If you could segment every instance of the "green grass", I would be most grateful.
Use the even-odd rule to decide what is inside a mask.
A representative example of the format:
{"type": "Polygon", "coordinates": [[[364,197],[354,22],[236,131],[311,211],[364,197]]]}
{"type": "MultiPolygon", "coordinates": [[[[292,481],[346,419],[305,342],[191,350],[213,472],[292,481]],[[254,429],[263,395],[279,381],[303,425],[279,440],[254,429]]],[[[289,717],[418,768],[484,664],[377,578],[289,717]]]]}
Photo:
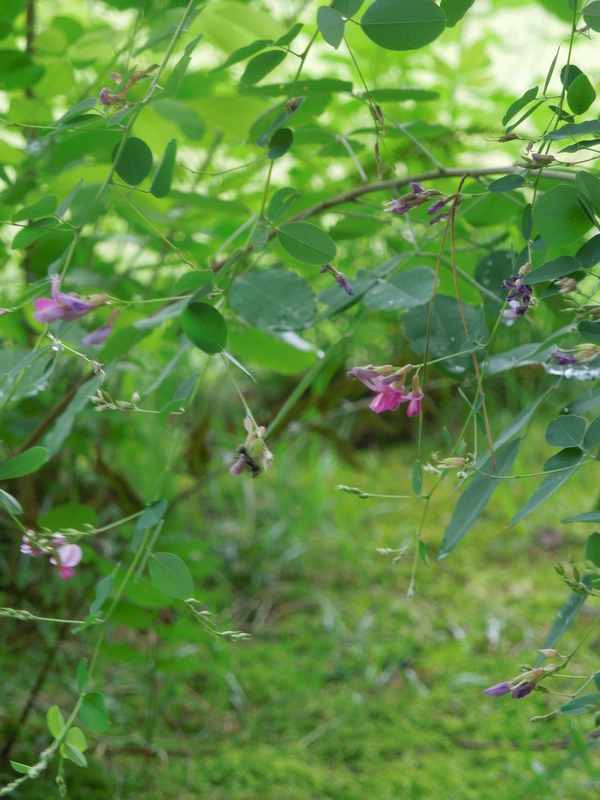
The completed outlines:
{"type": "MultiPolygon", "coordinates": [[[[511,800],[551,797],[555,800],[596,800],[600,788],[598,752],[582,738],[594,725],[592,716],[556,718],[547,723],[530,724],[529,717],[551,711],[562,699],[536,692],[521,701],[483,696],[481,689],[516,675],[520,663],[531,662],[567,592],[552,567],[556,554],[565,562],[570,550],[581,563],[584,543],[592,526],[559,524],[562,517],[593,507],[598,487],[593,466],[575,475],[570,492],[560,493],[518,527],[506,530],[506,523],[532,492],[539,479],[502,483],[479,523],[448,558],[436,565],[432,561],[453,508],[456,479],[449,474],[431,507],[424,534],[433,566],[419,564],[415,599],[407,600],[413,553],[397,565],[375,548],[396,548],[417,522],[421,510],[407,501],[365,500],[333,490],[339,482],[382,493],[406,492],[413,467],[401,450],[362,454],[360,476],[315,444],[280,446],[274,471],[256,481],[226,477],[211,484],[198,504],[196,518],[172,518],[161,540],[165,550],[187,554],[196,577],[197,595],[215,613],[220,627],[251,632],[251,640],[234,644],[211,641],[175,603],[150,612],[124,605],[102,654],[102,688],[113,724],[108,739],[89,752],[90,770],[67,765],[72,797],[234,800],[383,800],[412,799],[511,800]],[[560,530],[564,539],[556,549],[545,549],[537,535],[548,527],[560,530]],[[156,754],[144,752],[151,740],[156,754]]],[[[16,747],[12,758],[30,763],[49,740],[43,727],[46,708],[57,701],[65,713],[72,704],[74,666],[89,646],[69,636],[29,720],[31,736],[16,747]]],[[[8,708],[13,715],[23,702],[34,673],[33,659],[16,671],[20,650],[9,650],[8,708]]],[[[590,675],[598,666],[599,637],[593,634],[572,669],[590,675]]],[[[590,600],[559,649],[571,649],[594,619],[596,609],[590,600]]],[[[54,797],[53,773],[28,786],[20,798],[54,797]]],[[[528,461],[518,460],[514,471],[537,470],[540,447],[528,461]]]]}

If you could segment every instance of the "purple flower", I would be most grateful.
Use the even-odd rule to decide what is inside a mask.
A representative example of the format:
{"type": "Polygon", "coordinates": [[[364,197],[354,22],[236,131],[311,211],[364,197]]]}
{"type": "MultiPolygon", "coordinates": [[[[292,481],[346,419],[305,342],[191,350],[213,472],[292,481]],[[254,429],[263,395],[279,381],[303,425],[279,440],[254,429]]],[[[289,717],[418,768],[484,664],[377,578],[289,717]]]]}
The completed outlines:
{"type": "Polygon", "coordinates": [[[422,194],[426,193],[427,190],[420,184],[416,182],[409,182],[410,189],[416,194],[422,194]]]}
{"type": "Polygon", "coordinates": [[[352,286],[343,273],[339,272],[335,277],[335,279],[339,286],[350,296],[354,295],[354,291],[352,286]]]}
{"type": "Polygon", "coordinates": [[[413,378],[412,390],[406,394],[404,384],[405,376],[412,368],[409,364],[400,371],[394,371],[390,374],[393,369],[390,365],[376,369],[369,367],[356,367],[347,373],[348,376],[358,378],[368,388],[377,394],[370,404],[370,409],[376,413],[381,413],[385,411],[396,411],[404,401],[408,403],[407,416],[416,416],[420,413],[422,400],[424,395],[420,388],[418,377],[413,378]]]}
{"type": "Polygon", "coordinates": [[[111,91],[109,87],[104,87],[100,90],[99,97],[99,104],[108,106],[112,104],[109,98],[111,91]]]}
{"type": "Polygon", "coordinates": [[[504,682],[492,686],[482,691],[482,693],[486,694],[493,697],[496,697],[504,695],[512,691],[511,682],[504,682]]]}
{"type": "Polygon", "coordinates": [[[570,365],[578,362],[577,357],[569,353],[556,352],[551,354],[552,357],[556,359],[557,363],[560,365],[570,365]]]}
{"type": "Polygon", "coordinates": [[[520,699],[529,695],[533,691],[535,684],[534,682],[523,681],[516,686],[512,691],[511,695],[513,699],[520,699]]]}
{"type": "Polygon", "coordinates": [[[408,401],[407,414],[408,417],[417,416],[420,414],[422,401],[424,395],[422,391],[415,394],[412,390],[404,398],[403,402],[408,401]]]}
{"type": "Polygon", "coordinates": [[[86,346],[99,345],[106,341],[113,329],[113,324],[111,323],[100,327],[93,331],[82,339],[81,343],[86,346]]]}
{"type": "Polygon", "coordinates": [[[441,214],[440,214],[432,219],[431,221],[430,219],[429,225],[431,226],[444,219],[448,217],[449,216],[449,212],[445,212],[441,214]]]}
{"type": "Polygon", "coordinates": [[[231,474],[236,476],[242,474],[245,470],[247,466],[247,460],[245,455],[240,455],[236,461],[229,470],[231,474]]]}
{"type": "MultiPolygon", "coordinates": [[[[78,294],[66,294],[58,290],[60,279],[56,273],[53,277],[51,290],[52,298],[39,298],[33,302],[36,310],[33,314],[33,318],[42,323],[49,323],[59,320],[70,322],[83,316],[96,308],[99,303],[82,300],[78,294]]],[[[99,301],[104,302],[105,296],[100,296],[99,301]]]]}
{"type": "Polygon", "coordinates": [[[427,210],[427,214],[431,216],[436,214],[453,198],[448,197],[446,198],[441,198],[432,203],[427,210]]]}
{"type": "Polygon", "coordinates": [[[407,202],[403,202],[399,199],[394,199],[383,204],[389,206],[385,210],[398,215],[402,215],[408,212],[414,205],[407,202]]]}
{"type": "Polygon", "coordinates": [[[500,287],[506,290],[510,290],[506,299],[509,301],[517,299],[520,299],[523,304],[528,305],[533,295],[533,286],[525,283],[520,276],[510,276],[510,278],[504,281],[500,287]]]}
{"type": "Polygon", "coordinates": [[[372,401],[369,408],[376,413],[381,413],[385,411],[396,411],[404,400],[404,387],[396,388],[384,383],[385,378],[374,382],[375,384],[372,389],[377,392],[376,396],[372,401]]]}

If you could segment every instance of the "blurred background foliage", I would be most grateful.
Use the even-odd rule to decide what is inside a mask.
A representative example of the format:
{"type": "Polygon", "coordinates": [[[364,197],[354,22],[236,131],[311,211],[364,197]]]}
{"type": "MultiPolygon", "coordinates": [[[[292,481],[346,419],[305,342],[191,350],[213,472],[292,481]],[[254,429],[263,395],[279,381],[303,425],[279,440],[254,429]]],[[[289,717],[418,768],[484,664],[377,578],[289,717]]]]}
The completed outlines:
{"type": "MultiPolygon", "coordinates": [[[[84,103],[115,83],[109,76],[161,63],[185,8],[179,2],[4,0],[0,11],[0,219],[7,223],[0,237],[0,318],[3,457],[37,443],[49,449],[51,460],[37,473],[5,483],[23,506],[23,525],[54,530],[105,525],[151,503],[158,480],[170,505],[160,537],[161,548],[184,559],[193,576],[197,595],[220,629],[252,633],[251,641],[231,644],[207,637],[182,605],[158,592],[145,576],[127,588],[102,645],[99,677],[112,725],[108,737],[90,735],[89,771],[69,765],[67,783],[74,796],[184,798],[466,798],[598,797],[597,759],[576,719],[530,728],[526,718],[554,707],[536,692],[527,709],[481,699],[481,688],[512,675],[523,650],[530,661],[565,593],[552,570],[553,557],[583,550],[584,525],[559,530],[558,520],[596,505],[598,490],[592,469],[527,523],[504,530],[536,485],[535,478],[505,486],[454,558],[418,572],[416,601],[405,599],[411,568],[393,564],[375,548],[399,548],[417,523],[418,508],[335,493],[337,483],[400,495],[411,482],[417,426],[402,414],[374,416],[362,389],[344,375],[354,364],[413,363],[418,314],[384,311],[360,303],[334,314],[344,299],[330,276],[293,258],[275,239],[256,256],[253,268],[286,267],[303,276],[319,297],[317,322],[305,330],[280,333],[253,328],[227,307],[228,350],[257,380],[236,371],[236,380],[260,425],[272,421],[308,370],[324,365],[269,441],[276,461],[259,481],[229,476],[245,414],[223,361],[212,359],[190,413],[174,466],[165,473],[175,433],[171,402],[185,397],[206,360],[182,334],[180,318],[163,305],[188,271],[214,269],[241,247],[263,202],[267,172],[273,164],[268,198],[286,185],[298,191],[284,219],[361,185],[445,168],[509,167],[523,150],[523,142],[498,143],[504,111],[529,85],[542,84],[557,47],[567,43],[571,16],[566,0],[477,2],[430,47],[407,54],[380,50],[352,23],[345,28],[360,74],[344,46],[334,50],[317,37],[294,87],[299,60],[289,53],[264,80],[247,81],[246,60],[221,69],[233,52],[260,39],[277,40],[302,21],[291,49],[302,54],[315,31],[316,4],[219,1],[192,13],[154,99],[136,119],[131,133],[149,145],[155,169],[171,139],[178,143],[171,190],[165,198],[150,194],[154,171],[133,191],[116,180],[97,198],[128,120],[123,110],[84,103]],[[85,222],[64,290],[108,294],[128,304],[101,349],[78,344],[90,327],[86,319],[62,326],[56,334],[69,349],[44,346],[20,379],[21,368],[44,327],[31,318],[33,298],[49,295],[48,275],[59,268],[74,231],[85,222]],[[306,98],[289,120],[295,140],[284,157],[271,162],[256,141],[291,95],[306,98]],[[89,361],[104,363],[110,395],[126,402],[137,392],[148,414],[126,411],[97,414],[88,400],[100,383],[89,361]],[[82,180],[62,224],[45,227],[29,217],[12,226],[13,215],[53,194],[60,205],[82,180]],[[383,109],[387,134],[380,138],[380,176],[365,83],[383,109]],[[176,73],[185,47],[202,34],[183,76],[176,73]]],[[[74,635],[69,626],[0,619],[3,696],[0,717],[4,754],[29,764],[48,743],[45,714],[56,703],[67,713],[74,701],[76,664],[92,651],[93,629],[74,635]]],[[[390,221],[380,203],[398,194],[387,188],[325,210],[316,218],[338,247],[335,264],[350,280],[397,257],[399,267],[435,266],[442,230],[430,227],[424,209],[390,221]]],[[[43,563],[19,556],[20,532],[5,515],[1,535],[2,604],[53,617],[85,617],[98,580],[131,561],[132,523],[93,537],[74,581],[61,584],[43,563]]],[[[522,245],[523,193],[488,194],[487,180],[464,187],[473,194],[456,215],[457,251],[464,303],[484,306],[489,329],[504,299],[497,289],[522,245]]],[[[548,387],[545,349],[534,366],[489,372],[484,390],[498,432],[548,387]]],[[[443,426],[455,437],[468,410],[456,389],[457,377],[473,389],[472,373],[434,370],[424,411],[425,453],[444,450],[443,426]]],[[[542,341],[573,320],[558,294],[520,324],[498,331],[495,353],[542,341]]],[[[589,385],[564,383],[545,405],[515,472],[536,472],[551,451],[539,428],[589,385]]],[[[450,475],[432,506],[424,541],[433,556],[457,499],[450,475]]],[[[51,774],[20,789],[20,797],[52,796],[56,790],[51,774]]],[[[596,41],[578,37],[575,61],[584,69],[595,62],[596,41]]],[[[525,139],[546,127],[549,112],[542,106],[524,124],[525,139]]],[[[443,258],[438,292],[454,295],[451,263],[443,258]]],[[[534,266],[579,248],[536,249],[534,266]]],[[[224,268],[209,279],[218,290],[228,293],[233,275],[224,268]]],[[[143,100],[149,80],[132,87],[128,100],[143,100]]],[[[436,180],[434,187],[451,194],[458,178],[436,180]]],[[[585,618],[572,628],[573,643],[585,628],[585,618]]],[[[598,653],[595,639],[582,667],[598,653]]],[[[2,778],[15,777],[3,761],[2,778]]],[[[105,323],[108,308],[93,317],[105,323]]]]}

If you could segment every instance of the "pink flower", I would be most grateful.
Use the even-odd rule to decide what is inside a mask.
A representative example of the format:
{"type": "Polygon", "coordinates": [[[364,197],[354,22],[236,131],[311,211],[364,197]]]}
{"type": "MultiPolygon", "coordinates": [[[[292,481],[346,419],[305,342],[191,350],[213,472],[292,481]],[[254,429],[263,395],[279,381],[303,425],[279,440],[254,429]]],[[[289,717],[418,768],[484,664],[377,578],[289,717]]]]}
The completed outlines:
{"type": "Polygon", "coordinates": [[[33,302],[36,309],[32,317],[41,323],[49,323],[59,320],[70,322],[83,316],[94,309],[105,300],[105,296],[98,296],[98,302],[83,301],[77,293],[68,294],[58,291],[60,277],[56,273],[53,277],[51,290],[52,298],[40,298],[33,302]]]}
{"type": "Polygon", "coordinates": [[[50,554],[50,563],[56,565],[59,578],[63,580],[71,578],[74,573],[73,567],[77,566],[80,562],[82,557],[82,550],[78,545],[65,543],[65,537],[60,534],[55,534],[49,539],[42,535],[37,535],[32,531],[28,531],[24,534],[22,544],[20,549],[22,553],[35,558],[50,554]]]}
{"type": "MultiPolygon", "coordinates": [[[[386,411],[396,411],[405,400],[403,395],[404,391],[403,387],[397,388],[385,383],[386,378],[380,378],[372,382],[375,385],[368,387],[377,392],[376,397],[371,401],[370,408],[376,413],[380,413],[386,411]]],[[[396,380],[398,376],[391,376],[396,380]]]]}
{"type": "Polygon", "coordinates": [[[403,402],[408,402],[407,413],[407,417],[418,416],[420,413],[422,400],[424,395],[420,387],[418,376],[414,376],[412,383],[412,389],[404,398],[403,402]]]}
{"type": "Polygon", "coordinates": [[[86,346],[99,345],[106,341],[113,329],[113,324],[109,324],[100,327],[93,331],[82,339],[81,343],[86,346]]]}
{"type": "MultiPolygon", "coordinates": [[[[73,567],[77,566],[80,562],[82,557],[82,550],[77,544],[63,544],[56,549],[56,557],[50,557],[50,563],[58,567],[58,574],[60,579],[65,580],[71,578],[74,573],[73,567]]],[[[54,541],[58,537],[52,537],[54,541]]]]}

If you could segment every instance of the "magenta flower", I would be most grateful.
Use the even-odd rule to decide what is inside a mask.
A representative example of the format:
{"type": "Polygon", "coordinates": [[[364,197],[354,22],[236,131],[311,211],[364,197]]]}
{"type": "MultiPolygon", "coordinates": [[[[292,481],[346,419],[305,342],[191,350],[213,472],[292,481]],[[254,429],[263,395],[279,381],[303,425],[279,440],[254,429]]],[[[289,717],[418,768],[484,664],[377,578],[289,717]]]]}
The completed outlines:
{"type": "Polygon", "coordinates": [[[376,369],[369,367],[356,367],[347,373],[349,377],[356,377],[370,390],[376,392],[376,396],[370,404],[370,408],[376,413],[381,413],[385,411],[396,411],[403,402],[420,401],[423,395],[416,397],[411,393],[404,395],[404,382],[406,374],[413,368],[409,365],[401,370],[390,373],[393,369],[390,365],[376,369]]]}
{"type": "Polygon", "coordinates": [[[42,535],[37,535],[32,531],[28,531],[24,534],[20,550],[24,554],[37,558],[42,556],[49,555],[51,564],[56,565],[59,578],[63,580],[71,578],[74,573],[73,567],[77,566],[80,562],[82,557],[82,550],[78,545],[65,543],[65,537],[60,534],[55,534],[49,539],[42,535]]]}
{"type": "Polygon", "coordinates": [[[97,296],[98,302],[83,301],[77,293],[66,294],[58,290],[60,279],[56,273],[53,277],[51,290],[52,298],[39,298],[33,302],[36,310],[33,314],[33,318],[42,323],[49,323],[59,320],[70,322],[84,316],[106,300],[104,295],[97,296]]]}
{"type": "Polygon", "coordinates": [[[82,550],[77,544],[64,544],[56,548],[56,557],[50,557],[50,563],[57,566],[58,575],[61,580],[66,580],[72,578],[74,573],[73,567],[77,566],[80,562],[82,557],[82,550]]]}
{"type": "MultiPolygon", "coordinates": [[[[396,411],[405,399],[403,395],[404,391],[403,387],[397,388],[385,383],[386,379],[381,377],[373,382],[374,386],[368,387],[377,392],[376,396],[372,401],[369,408],[376,413],[381,413],[385,411],[396,411]]],[[[391,377],[396,379],[396,375],[391,377]]]]}
{"type": "Polygon", "coordinates": [[[407,414],[408,417],[417,416],[420,414],[422,401],[424,395],[422,391],[415,394],[412,390],[404,397],[403,402],[408,401],[407,414]]]}

